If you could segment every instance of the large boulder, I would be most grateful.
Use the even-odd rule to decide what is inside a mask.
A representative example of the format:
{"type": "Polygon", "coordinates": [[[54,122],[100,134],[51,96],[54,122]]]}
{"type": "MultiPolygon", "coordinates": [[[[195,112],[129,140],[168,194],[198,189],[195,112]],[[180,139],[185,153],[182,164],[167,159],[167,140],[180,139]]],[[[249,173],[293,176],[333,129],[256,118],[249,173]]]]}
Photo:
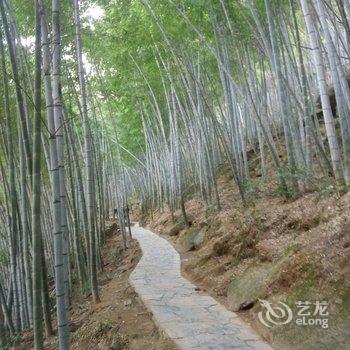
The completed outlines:
{"type": "Polygon", "coordinates": [[[188,251],[196,249],[198,249],[203,242],[208,228],[206,225],[202,225],[204,226],[197,227],[193,227],[187,230],[187,231],[183,237],[181,243],[187,252],[188,251]]]}
{"type": "Polygon", "coordinates": [[[249,267],[241,274],[235,277],[230,284],[228,290],[227,296],[230,308],[234,311],[240,310],[255,302],[259,298],[263,298],[266,293],[267,289],[267,281],[271,268],[271,264],[261,264],[257,266],[254,265],[249,267]]]}
{"type": "Polygon", "coordinates": [[[184,223],[182,222],[176,224],[168,231],[168,235],[171,236],[177,236],[180,232],[181,231],[186,227],[184,223]]]}
{"type": "Polygon", "coordinates": [[[198,249],[200,246],[204,241],[205,235],[207,231],[207,226],[203,226],[199,231],[195,237],[194,236],[193,242],[196,249],[198,249]]]}
{"type": "Polygon", "coordinates": [[[266,296],[267,291],[275,281],[282,279],[284,282],[290,278],[289,274],[285,267],[293,254],[298,248],[299,244],[294,244],[289,246],[284,252],[284,255],[278,259],[272,262],[254,262],[241,273],[235,276],[235,278],[230,283],[227,296],[230,307],[234,312],[245,308],[253,303],[258,299],[266,296]]]}
{"type": "MultiPolygon", "coordinates": [[[[180,232],[186,228],[186,224],[184,219],[182,215],[176,219],[176,220],[174,224],[170,229],[168,232],[168,235],[171,236],[177,236],[180,232]]],[[[189,214],[187,216],[188,224],[191,225],[192,225],[193,221],[193,216],[189,214]]]]}

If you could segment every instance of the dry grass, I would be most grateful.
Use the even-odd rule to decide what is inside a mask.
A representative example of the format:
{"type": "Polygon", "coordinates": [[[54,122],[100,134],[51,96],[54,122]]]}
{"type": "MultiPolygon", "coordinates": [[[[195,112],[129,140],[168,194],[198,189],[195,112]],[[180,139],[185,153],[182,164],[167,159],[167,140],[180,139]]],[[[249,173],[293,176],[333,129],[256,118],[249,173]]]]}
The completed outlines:
{"type": "MultiPolygon", "coordinates": [[[[333,321],[337,325],[338,339],[350,335],[344,331],[344,322],[339,317],[344,305],[348,305],[348,297],[350,290],[350,193],[343,196],[329,194],[320,196],[320,192],[309,193],[298,199],[287,201],[273,194],[272,189],[276,184],[268,183],[255,190],[255,201],[247,208],[243,209],[237,192],[225,175],[221,175],[218,181],[222,210],[218,212],[214,210],[205,210],[200,200],[196,197],[186,202],[187,212],[193,216],[193,226],[198,227],[204,223],[208,224],[208,230],[201,248],[192,252],[185,252],[181,244],[182,239],[186,234],[186,229],[181,230],[177,236],[168,238],[182,254],[183,273],[196,284],[227,306],[229,307],[228,288],[232,280],[242,278],[249,267],[268,263],[271,267],[266,289],[261,297],[272,299],[286,298],[292,302],[296,297],[302,300],[322,298],[329,301],[333,315],[333,321]]],[[[295,333],[291,339],[286,336],[262,328],[256,319],[259,308],[256,306],[248,311],[241,311],[241,316],[253,324],[262,335],[283,349],[317,349],[312,344],[313,336],[316,344],[328,337],[317,332],[308,334],[309,341],[304,343],[300,337],[306,337],[304,332],[295,333]]],[[[169,213],[166,209],[162,212],[153,212],[153,219],[147,221],[148,225],[158,233],[163,234],[171,231],[173,224],[169,213]]],[[[343,345],[339,343],[338,348],[343,350],[343,345]]],[[[178,211],[175,216],[177,218],[181,215],[178,211]]]]}

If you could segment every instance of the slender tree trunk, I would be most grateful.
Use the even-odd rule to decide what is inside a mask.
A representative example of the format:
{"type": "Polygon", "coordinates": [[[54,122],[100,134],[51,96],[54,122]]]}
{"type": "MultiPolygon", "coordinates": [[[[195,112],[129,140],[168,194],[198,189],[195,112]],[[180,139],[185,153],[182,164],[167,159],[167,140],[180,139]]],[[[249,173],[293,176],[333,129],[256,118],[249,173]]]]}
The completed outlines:
{"type": "MultiPolygon", "coordinates": [[[[10,207],[10,236],[17,235],[17,230],[16,201],[15,174],[15,170],[13,150],[12,135],[11,136],[12,128],[12,124],[10,114],[10,107],[7,75],[6,72],[6,63],[2,36],[0,30],[0,49],[2,69],[3,82],[4,98],[4,105],[6,120],[6,137],[8,152],[9,173],[10,181],[11,209],[10,207]]],[[[0,282],[0,305],[2,305],[2,310],[6,319],[7,324],[9,328],[11,336],[15,333],[15,329],[12,321],[12,317],[6,301],[3,289],[0,282]]],[[[13,245],[13,238],[11,237],[10,241],[11,249],[13,245]]],[[[11,270],[11,274],[15,273],[11,270]]],[[[15,254],[12,251],[11,255],[15,254]]]]}
{"type": "Polygon", "coordinates": [[[349,115],[350,107],[346,102],[350,100],[346,97],[350,95],[349,87],[344,75],[342,67],[334,45],[331,36],[327,23],[325,14],[325,10],[323,2],[319,0],[314,0],[325,38],[325,44],[327,53],[329,60],[330,70],[332,78],[338,113],[339,115],[342,138],[344,158],[343,166],[344,168],[344,176],[346,184],[350,186],[350,140],[349,129],[350,113],[349,115]],[[342,84],[343,83],[344,88],[342,91],[342,84]]]}
{"type": "Polygon", "coordinates": [[[337,138],[333,118],[327,87],[324,64],[321,50],[319,44],[319,39],[317,35],[316,30],[312,17],[308,0],[300,0],[309,38],[309,42],[311,47],[313,60],[316,67],[318,86],[320,94],[328,141],[329,143],[331,157],[333,170],[337,184],[341,186],[344,184],[344,179],[343,170],[337,138]]]}
{"type": "Polygon", "coordinates": [[[32,187],[33,191],[32,222],[33,244],[33,314],[34,336],[34,346],[36,350],[43,349],[43,330],[42,319],[43,315],[42,306],[42,250],[41,223],[41,59],[41,25],[40,21],[41,13],[39,6],[38,0],[35,0],[35,21],[36,25],[35,40],[35,88],[34,92],[35,96],[34,127],[34,133],[33,148],[34,152],[33,161],[33,183],[32,187]]]}
{"type": "Polygon", "coordinates": [[[45,328],[46,337],[50,337],[53,333],[51,315],[51,305],[49,293],[48,278],[48,274],[47,265],[44,252],[44,245],[42,241],[42,243],[42,281],[43,284],[42,289],[42,298],[43,312],[43,316],[45,328]]]}
{"type": "Polygon", "coordinates": [[[23,137],[23,142],[25,150],[26,158],[27,162],[27,166],[29,170],[29,174],[31,174],[32,164],[32,155],[26,116],[24,102],[19,76],[19,72],[16,59],[15,53],[8,23],[7,16],[5,10],[4,1],[0,1],[0,10],[4,29],[9,51],[13,77],[15,84],[15,86],[19,116],[21,121],[23,137]]]}
{"type": "MultiPolygon", "coordinates": [[[[50,130],[51,143],[55,143],[51,147],[51,169],[53,181],[53,199],[54,213],[53,217],[54,221],[54,244],[55,266],[56,294],[56,305],[58,329],[59,350],[69,350],[68,312],[66,303],[65,276],[66,267],[64,266],[65,260],[63,257],[63,235],[61,221],[62,219],[60,197],[60,186],[59,169],[56,139],[55,140],[56,132],[55,124],[51,119],[51,126],[54,128],[50,130]]],[[[53,69],[52,90],[53,111],[54,121],[62,119],[62,104],[60,91],[61,87],[61,44],[60,21],[60,0],[52,0],[52,65],[53,69]]]]}
{"type": "Polygon", "coordinates": [[[90,274],[91,288],[94,302],[99,302],[99,298],[97,280],[96,246],[95,208],[94,176],[92,140],[92,136],[88,116],[84,68],[82,58],[82,50],[80,29],[81,25],[80,23],[79,2],[78,0],[74,0],[74,13],[75,25],[76,45],[78,60],[80,94],[83,118],[85,143],[85,161],[87,181],[87,198],[88,216],[90,239],[90,274]]]}
{"type": "Polygon", "coordinates": [[[11,336],[12,335],[15,335],[16,331],[13,323],[11,313],[9,308],[8,307],[4,292],[4,290],[0,279],[0,305],[2,306],[2,310],[4,313],[6,323],[10,331],[11,336]]]}

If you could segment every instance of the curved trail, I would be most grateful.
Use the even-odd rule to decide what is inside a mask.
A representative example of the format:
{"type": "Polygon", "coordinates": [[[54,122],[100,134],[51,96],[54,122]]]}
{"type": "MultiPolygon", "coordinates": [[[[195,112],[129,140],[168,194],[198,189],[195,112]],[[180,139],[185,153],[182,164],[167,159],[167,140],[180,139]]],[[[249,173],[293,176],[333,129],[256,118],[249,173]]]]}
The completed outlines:
{"type": "Polygon", "coordinates": [[[177,345],[180,349],[187,350],[193,349],[218,350],[234,349],[245,350],[272,350],[272,348],[261,340],[257,334],[234,313],[229,311],[209,296],[195,291],[195,286],[181,276],[180,265],[180,257],[178,253],[169,242],[150,231],[134,225],[132,229],[133,237],[139,241],[142,249],[143,255],[139,263],[130,276],[130,282],[147,307],[153,314],[156,323],[177,345]]]}

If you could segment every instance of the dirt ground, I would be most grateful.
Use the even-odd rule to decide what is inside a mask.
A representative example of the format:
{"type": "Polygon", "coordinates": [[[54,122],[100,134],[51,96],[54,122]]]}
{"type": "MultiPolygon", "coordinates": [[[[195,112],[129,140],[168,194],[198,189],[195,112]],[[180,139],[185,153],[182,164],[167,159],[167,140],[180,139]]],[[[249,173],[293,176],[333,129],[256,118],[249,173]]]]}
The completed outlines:
{"type": "MultiPolygon", "coordinates": [[[[91,301],[91,294],[85,298],[76,293],[72,292],[72,303],[70,310],[71,350],[176,350],[176,346],[164,335],[159,332],[152,319],[152,315],[147,310],[128,282],[129,275],[137,264],[141,256],[141,249],[136,241],[129,242],[129,249],[123,254],[121,238],[114,229],[108,235],[102,250],[104,269],[98,276],[99,289],[101,302],[95,305],[91,301]]],[[[26,350],[33,348],[33,333],[26,333],[22,339],[20,345],[17,349],[26,350]]],[[[57,349],[57,336],[45,340],[45,349],[57,349]]]]}
{"type": "Polygon", "coordinates": [[[350,193],[339,197],[331,187],[308,193],[299,198],[286,201],[274,191],[275,185],[270,182],[256,186],[251,190],[252,200],[246,208],[242,207],[237,191],[226,174],[222,174],[217,178],[222,210],[218,211],[213,207],[205,208],[199,196],[195,193],[186,203],[186,209],[191,222],[190,229],[185,227],[180,211],[175,212],[174,221],[166,207],[155,211],[148,216],[142,217],[143,223],[172,242],[182,256],[182,273],[201,289],[235,312],[258,331],[260,335],[278,349],[291,350],[348,349],[350,338],[349,324],[350,320],[350,193]],[[329,329],[322,329],[315,327],[298,327],[294,324],[268,329],[259,322],[257,315],[262,309],[258,299],[263,299],[275,302],[284,301],[293,306],[299,301],[311,301],[324,300],[329,303],[329,329]],[[203,242],[197,246],[188,245],[195,230],[200,230],[203,226],[208,227],[203,242]]]}

